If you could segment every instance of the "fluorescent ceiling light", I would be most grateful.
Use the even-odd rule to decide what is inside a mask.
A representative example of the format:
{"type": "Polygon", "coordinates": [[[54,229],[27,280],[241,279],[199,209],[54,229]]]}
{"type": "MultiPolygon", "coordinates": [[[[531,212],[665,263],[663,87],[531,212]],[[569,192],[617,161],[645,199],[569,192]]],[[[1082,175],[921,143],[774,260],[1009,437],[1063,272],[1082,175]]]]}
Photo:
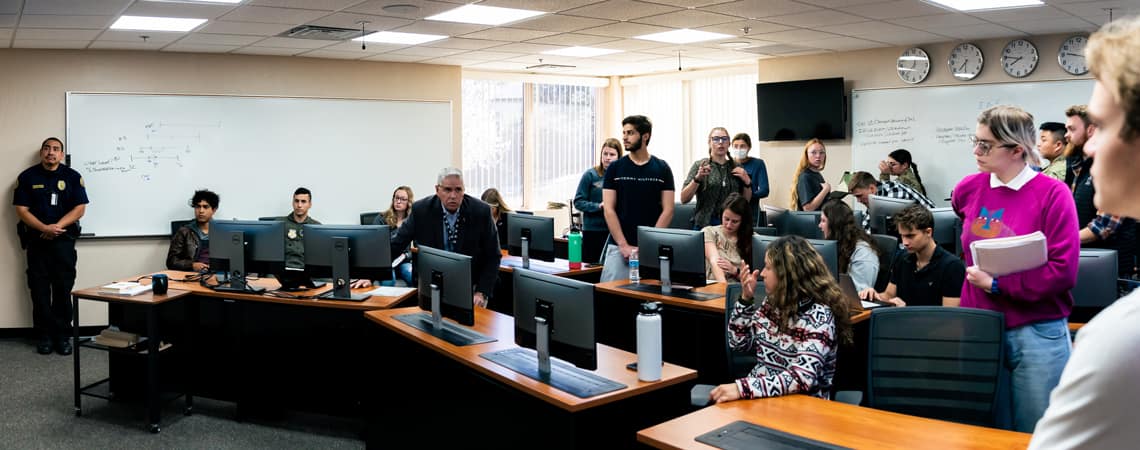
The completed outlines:
{"type": "Polygon", "coordinates": [[[733,35],[686,29],[680,29],[671,31],[638,36],[633,37],[636,39],[648,40],[676,44],[683,44],[729,38],[733,35]]]}
{"type": "Polygon", "coordinates": [[[540,52],[546,54],[574,57],[591,57],[622,52],[619,50],[576,46],[540,52]]]}
{"type": "Polygon", "coordinates": [[[454,22],[488,25],[500,25],[506,23],[513,22],[541,15],[546,13],[541,11],[496,7],[468,4],[424,19],[428,20],[454,22]]]}
{"type": "Polygon", "coordinates": [[[395,32],[387,31],[382,31],[373,33],[360,37],[352,39],[354,41],[360,41],[380,43],[399,44],[415,45],[447,38],[449,36],[439,35],[395,32]]]}
{"type": "Polygon", "coordinates": [[[235,4],[240,3],[245,0],[145,0],[151,2],[174,3],[216,3],[235,4]]]}
{"type": "Polygon", "coordinates": [[[111,29],[124,30],[157,31],[186,32],[191,30],[206,22],[208,19],[181,18],[156,17],[136,16],[128,16],[124,15],[117,20],[110,26],[111,29]]]}
{"type": "Polygon", "coordinates": [[[930,2],[960,11],[970,11],[1011,8],[1034,6],[1040,6],[1044,3],[1039,0],[926,0],[930,2]]]}

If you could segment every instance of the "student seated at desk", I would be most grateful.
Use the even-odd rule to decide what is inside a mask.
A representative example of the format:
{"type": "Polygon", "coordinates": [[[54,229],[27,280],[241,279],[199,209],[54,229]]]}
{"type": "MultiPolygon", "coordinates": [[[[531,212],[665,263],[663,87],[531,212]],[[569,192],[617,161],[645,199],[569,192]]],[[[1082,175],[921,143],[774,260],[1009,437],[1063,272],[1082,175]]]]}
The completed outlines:
{"type": "Polygon", "coordinates": [[[180,228],[173,234],[169,247],[166,262],[167,269],[176,270],[201,272],[209,270],[209,234],[211,221],[219,205],[219,195],[209,190],[197,190],[188,204],[194,209],[195,219],[180,228]]]}
{"type": "Polygon", "coordinates": [[[906,256],[899,259],[891,270],[890,282],[883,292],[877,292],[871,287],[860,292],[860,297],[866,300],[876,300],[893,303],[897,306],[958,306],[965,274],[965,266],[959,258],[938,246],[932,237],[934,221],[932,213],[923,206],[915,204],[904,209],[893,218],[907,252],[906,256]]]}
{"type": "Polygon", "coordinates": [[[849,274],[858,292],[869,288],[873,288],[879,271],[879,250],[869,234],[855,224],[854,213],[848,205],[840,200],[831,200],[823,205],[819,225],[825,239],[836,240],[838,245],[838,267],[840,272],[849,274]]]}
{"type": "Polygon", "coordinates": [[[751,272],[745,263],[740,273],[742,293],[731,314],[728,332],[733,350],[755,349],[758,362],[747,377],[715,387],[710,394],[710,400],[718,403],[744,399],[771,397],[800,393],[823,398],[829,397],[836,368],[837,349],[840,343],[850,343],[852,339],[846,301],[833,276],[811,244],[799,236],[784,236],[768,245],[764,270],[751,272]],[[762,306],[752,302],[758,278],[762,278],[767,298],[762,306]]]}
{"type": "Polygon", "coordinates": [[[752,241],[752,212],[750,211],[748,199],[736,193],[730,193],[722,207],[720,224],[706,226],[701,230],[704,235],[706,266],[706,279],[714,279],[719,282],[725,282],[727,278],[737,282],[741,264],[745,261],[751,261],[752,241]]]}

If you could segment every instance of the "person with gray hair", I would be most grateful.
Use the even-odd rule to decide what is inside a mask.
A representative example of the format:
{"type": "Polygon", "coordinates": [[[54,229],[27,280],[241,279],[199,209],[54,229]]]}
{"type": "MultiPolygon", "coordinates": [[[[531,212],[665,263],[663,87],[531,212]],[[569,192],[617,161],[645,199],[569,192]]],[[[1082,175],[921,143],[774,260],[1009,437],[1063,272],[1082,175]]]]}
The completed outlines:
{"type": "Polygon", "coordinates": [[[967,268],[960,301],[961,306],[995,311],[1003,314],[1005,322],[1005,365],[1011,369],[1011,396],[1014,427],[1016,431],[1031,432],[1049,404],[1049,393],[1057,384],[1071,349],[1067,319],[1074,305],[1070,290],[1075,286],[1079,259],[1078,221],[1072,196],[1064,183],[1034,171],[1031,166],[1039,160],[1035,144],[1035,129],[1032,115],[1014,106],[995,106],[982,112],[978,120],[971,150],[980,172],[964,177],[952,191],[952,206],[963,222],[962,246],[967,268]],[[1044,233],[1048,262],[1036,268],[999,276],[980,270],[969,249],[973,242],[986,239],[1027,235],[1036,232],[1044,233]]]}
{"type": "Polygon", "coordinates": [[[412,205],[411,213],[399,228],[391,242],[392,255],[399,255],[413,240],[417,246],[427,246],[472,257],[472,280],[475,284],[473,299],[476,306],[485,307],[492,296],[497,279],[501,255],[496,228],[492,219],[490,206],[475,197],[466,195],[461,170],[450,166],[440,171],[435,188],[435,195],[421,199],[412,205]]]}

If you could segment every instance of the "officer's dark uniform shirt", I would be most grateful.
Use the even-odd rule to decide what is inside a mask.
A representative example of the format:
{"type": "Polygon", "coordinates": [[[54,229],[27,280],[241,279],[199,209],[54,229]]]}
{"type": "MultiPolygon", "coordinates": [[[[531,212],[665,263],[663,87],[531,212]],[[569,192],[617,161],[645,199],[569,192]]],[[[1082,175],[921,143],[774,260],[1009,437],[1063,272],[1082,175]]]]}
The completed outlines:
{"type": "MultiPolygon", "coordinates": [[[[37,164],[22,172],[18,177],[13,203],[14,205],[28,207],[32,215],[45,224],[52,224],[57,222],[78,205],[89,203],[83,180],[80,173],[61,163],[55,171],[46,170],[42,164],[37,164]],[[57,197],[54,203],[52,201],[53,193],[57,197]]],[[[78,236],[78,224],[73,224],[67,228],[72,236],[78,236]]]]}

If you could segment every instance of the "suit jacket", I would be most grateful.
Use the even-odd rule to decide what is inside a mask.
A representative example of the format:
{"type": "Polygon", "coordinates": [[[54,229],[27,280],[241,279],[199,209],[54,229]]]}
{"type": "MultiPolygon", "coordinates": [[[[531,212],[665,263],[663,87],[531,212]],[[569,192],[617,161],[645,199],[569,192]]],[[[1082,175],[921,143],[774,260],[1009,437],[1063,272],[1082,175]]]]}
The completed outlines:
{"type": "MultiPolygon", "coordinates": [[[[458,253],[472,257],[472,280],[476,283],[475,290],[482,293],[488,300],[492,297],[497,279],[501,256],[496,227],[491,217],[491,209],[486,203],[465,194],[459,210],[458,227],[458,240],[455,251],[458,253]]],[[[391,242],[392,255],[400,254],[413,241],[419,246],[427,246],[439,249],[445,249],[445,240],[443,228],[444,216],[442,204],[437,195],[432,196],[416,201],[412,206],[412,213],[400,227],[391,242]]]]}

